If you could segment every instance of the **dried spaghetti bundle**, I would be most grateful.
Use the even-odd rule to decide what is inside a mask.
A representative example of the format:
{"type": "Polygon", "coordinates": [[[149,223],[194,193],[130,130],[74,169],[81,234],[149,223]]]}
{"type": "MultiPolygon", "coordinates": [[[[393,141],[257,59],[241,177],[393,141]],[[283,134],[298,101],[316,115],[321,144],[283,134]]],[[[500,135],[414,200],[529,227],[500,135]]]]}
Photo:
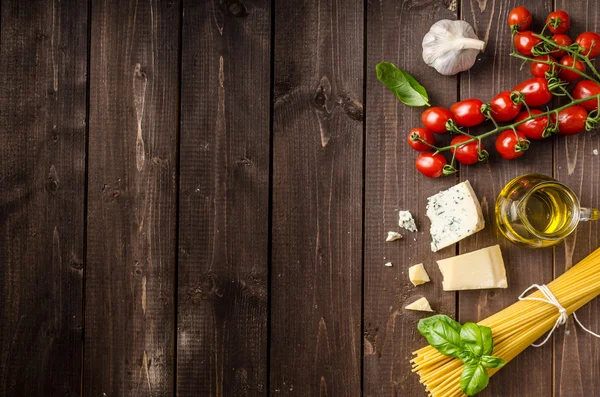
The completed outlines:
{"type": "MultiPolygon", "coordinates": [[[[547,303],[538,301],[522,300],[477,323],[491,328],[495,347],[494,355],[508,362],[553,328],[560,314],[556,307],[547,303]]],[[[566,314],[571,314],[600,294],[600,249],[597,249],[576,265],[547,285],[554,296],[566,310],[566,314]]],[[[414,352],[415,357],[411,361],[413,365],[413,372],[417,373],[430,396],[435,397],[458,397],[465,396],[460,387],[460,379],[464,366],[463,361],[442,354],[432,346],[428,346],[414,352]]],[[[527,297],[544,298],[542,292],[538,291],[527,297]]],[[[490,376],[500,369],[487,369],[490,376]]]]}

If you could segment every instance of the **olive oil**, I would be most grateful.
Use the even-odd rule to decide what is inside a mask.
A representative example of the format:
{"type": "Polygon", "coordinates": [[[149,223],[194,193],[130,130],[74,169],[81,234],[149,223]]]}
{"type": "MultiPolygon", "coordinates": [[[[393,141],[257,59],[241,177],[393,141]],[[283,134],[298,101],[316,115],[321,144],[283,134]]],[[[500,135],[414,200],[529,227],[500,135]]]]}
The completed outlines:
{"type": "Polygon", "coordinates": [[[551,178],[542,175],[530,174],[516,178],[507,184],[498,197],[496,204],[496,222],[501,233],[514,243],[520,246],[530,248],[538,248],[551,246],[558,243],[573,231],[579,221],[580,209],[578,200],[574,193],[566,186],[551,178]]]}
{"type": "Polygon", "coordinates": [[[564,190],[563,185],[558,185],[548,184],[535,190],[527,197],[525,197],[520,205],[520,210],[522,213],[522,220],[526,220],[533,229],[540,235],[555,235],[560,233],[570,226],[573,214],[573,210],[574,204],[572,199],[564,190]]]}

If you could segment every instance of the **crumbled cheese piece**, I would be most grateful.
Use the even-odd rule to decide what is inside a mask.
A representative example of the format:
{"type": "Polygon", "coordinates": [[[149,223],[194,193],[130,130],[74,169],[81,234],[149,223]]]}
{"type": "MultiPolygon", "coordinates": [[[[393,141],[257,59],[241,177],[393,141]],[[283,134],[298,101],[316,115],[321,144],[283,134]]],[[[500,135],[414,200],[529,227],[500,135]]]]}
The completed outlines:
{"type": "Polygon", "coordinates": [[[406,306],[405,305],[405,309],[418,311],[422,311],[433,312],[433,311],[428,301],[424,296],[416,301],[406,306]]]}
{"type": "Polygon", "coordinates": [[[394,265],[390,262],[388,262],[383,265],[387,267],[391,267],[394,265]]]}
{"type": "Polygon", "coordinates": [[[432,238],[431,247],[432,251],[435,252],[451,245],[483,229],[485,224],[480,204],[469,182],[465,181],[446,190],[438,193],[428,198],[427,211],[427,215],[431,222],[430,234],[432,238]]]}
{"type": "Polygon", "coordinates": [[[403,238],[403,237],[400,233],[392,231],[389,231],[386,240],[386,242],[389,242],[397,240],[403,238]]]}
{"type": "Polygon", "coordinates": [[[409,267],[409,278],[411,282],[414,286],[420,285],[426,283],[430,281],[430,279],[422,263],[409,267]]]}
{"type": "Polygon", "coordinates": [[[594,155],[597,156],[599,155],[599,153],[598,149],[594,149],[593,152],[594,155]]]}
{"type": "Polygon", "coordinates": [[[447,291],[498,288],[507,288],[508,286],[504,263],[499,245],[495,245],[490,247],[442,260],[437,261],[440,270],[443,276],[443,289],[447,291]]]}
{"type": "Polygon", "coordinates": [[[418,231],[414,220],[410,211],[399,211],[398,216],[399,214],[399,225],[400,227],[412,232],[416,232],[418,231]]]}

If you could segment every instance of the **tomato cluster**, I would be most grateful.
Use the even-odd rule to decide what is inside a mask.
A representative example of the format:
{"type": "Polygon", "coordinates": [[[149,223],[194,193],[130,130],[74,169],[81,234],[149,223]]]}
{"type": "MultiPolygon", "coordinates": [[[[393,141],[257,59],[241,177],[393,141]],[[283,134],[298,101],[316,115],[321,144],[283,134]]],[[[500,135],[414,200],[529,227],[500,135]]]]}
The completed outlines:
{"type": "Polygon", "coordinates": [[[567,35],[571,22],[569,15],[560,9],[548,15],[544,29],[540,35],[529,30],[533,17],[526,7],[520,6],[513,9],[508,16],[508,24],[512,31],[514,48],[522,55],[513,55],[531,62],[530,70],[533,77],[517,85],[510,91],[501,92],[487,103],[475,98],[459,101],[449,108],[433,107],[426,109],[422,114],[423,127],[415,128],[408,134],[408,141],[411,147],[421,153],[416,160],[416,168],[424,175],[435,178],[454,171],[454,161],[464,164],[474,164],[488,157],[481,138],[499,131],[495,143],[495,150],[505,159],[514,159],[522,156],[529,146],[530,140],[540,140],[554,132],[563,135],[576,135],[595,125],[590,119],[598,119],[594,123],[600,123],[597,97],[600,93],[600,83],[587,79],[580,79],[586,72],[587,65],[593,68],[589,60],[600,54],[600,35],[593,32],[582,33],[574,41],[567,35]],[[567,84],[578,80],[570,95],[576,102],[552,111],[544,112],[535,108],[547,105],[555,95],[569,95],[565,88],[567,84]],[[490,119],[494,123],[495,129],[480,136],[473,136],[464,132],[465,128],[476,126],[490,119]],[[448,146],[440,148],[436,146],[436,134],[457,133],[448,146]],[[449,164],[441,152],[449,149],[453,161],[449,164]],[[497,123],[514,123],[507,126],[501,126],[497,123]],[[546,28],[552,35],[543,35],[546,28]],[[580,101],[589,97],[595,97],[587,101],[580,101]],[[593,116],[587,112],[594,112],[593,116]]]}

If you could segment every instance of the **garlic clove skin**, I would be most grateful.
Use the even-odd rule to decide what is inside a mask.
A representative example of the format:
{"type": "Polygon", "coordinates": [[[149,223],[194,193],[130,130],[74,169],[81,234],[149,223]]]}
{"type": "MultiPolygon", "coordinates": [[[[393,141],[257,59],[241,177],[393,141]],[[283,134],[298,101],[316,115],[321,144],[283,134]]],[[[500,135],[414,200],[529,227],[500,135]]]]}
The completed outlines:
{"type": "Polygon", "coordinates": [[[470,69],[474,64],[479,53],[485,49],[486,43],[478,39],[471,25],[465,21],[459,20],[440,20],[432,25],[428,33],[424,36],[422,44],[423,52],[423,59],[427,65],[431,66],[444,75],[454,75],[460,72],[470,69]]]}

